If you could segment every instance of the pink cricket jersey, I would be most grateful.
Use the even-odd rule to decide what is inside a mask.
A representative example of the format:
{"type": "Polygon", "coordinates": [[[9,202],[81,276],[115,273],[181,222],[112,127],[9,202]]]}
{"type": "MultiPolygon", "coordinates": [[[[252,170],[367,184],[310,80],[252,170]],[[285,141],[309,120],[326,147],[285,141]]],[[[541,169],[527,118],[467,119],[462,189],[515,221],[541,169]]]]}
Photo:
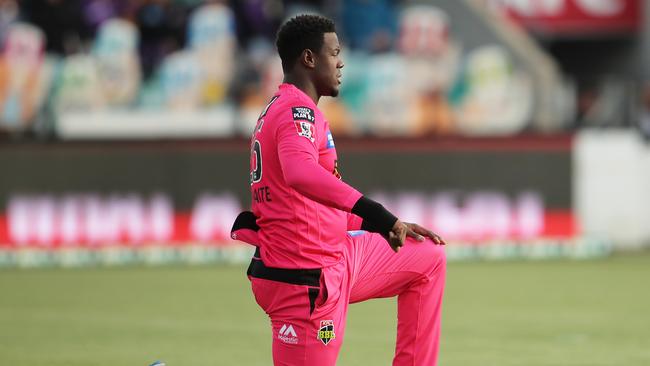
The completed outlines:
{"type": "Polygon", "coordinates": [[[250,178],[252,199],[252,210],[257,218],[257,223],[260,228],[257,237],[263,262],[269,267],[286,268],[319,268],[331,266],[341,260],[348,222],[356,226],[360,225],[360,218],[348,213],[362,194],[341,180],[337,167],[337,155],[327,121],[309,96],[291,84],[281,84],[278,91],[260,115],[251,140],[250,178]]]}

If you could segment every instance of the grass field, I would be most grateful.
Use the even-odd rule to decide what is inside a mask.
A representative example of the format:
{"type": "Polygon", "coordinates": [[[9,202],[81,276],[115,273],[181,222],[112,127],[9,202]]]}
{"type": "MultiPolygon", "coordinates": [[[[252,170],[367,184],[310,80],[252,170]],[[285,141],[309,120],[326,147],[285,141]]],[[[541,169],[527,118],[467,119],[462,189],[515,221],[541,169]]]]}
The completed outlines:
{"type": "MultiPolygon", "coordinates": [[[[270,336],[266,318],[254,302],[241,266],[216,266],[210,267],[8,270],[0,271],[0,365],[92,366],[147,365],[160,358],[170,366],[237,365],[270,365],[270,336]]],[[[650,365],[650,253],[591,261],[450,263],[444,310],[440,365],[447,366],[551,366],[650,365]]],[[[351,306],[345,344],[338,365],[389,365],[394,348],[395,299],[384,299],[351,306]]]]}

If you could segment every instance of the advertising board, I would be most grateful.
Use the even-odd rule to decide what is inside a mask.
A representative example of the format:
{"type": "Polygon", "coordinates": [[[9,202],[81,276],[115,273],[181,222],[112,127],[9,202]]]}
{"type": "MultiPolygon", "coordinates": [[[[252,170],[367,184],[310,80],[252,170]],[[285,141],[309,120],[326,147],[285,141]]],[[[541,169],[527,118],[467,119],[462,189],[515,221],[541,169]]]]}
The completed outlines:
{"type": "MultiPolygon", "coordinates": [[[[210,142],[186,143],[136,143],[59,145],[47,148],[5,147],[0,157],[3,178],[0,185],[0,263],[21,265],[20,254],[41,255],[41,260],[27,260],[28,263],[103,263],[116,256],[127,261],[175,261],[188,255],[198,261],[224,259],[223,252],[244,259],[252,248],[229,239],[230,228],[236,215],[250,205],[247,142],[240,141],[220,144],[210,142]],[[69,259],[70,253],[83,253],[85,260],[69,259]],[[202,252],[193,257],[186,252],[202,252]]],[[[381,202],[404,220],[419,223],[432,229],[448,240],[450,257],[490,256],[505,257],[532,255],[539,250],[549,255],[572,254],[581,238],[581,230],[573,214],[571,184],[571,139],[539,144],[505,140],[498,143],[464,142],[433,144],[429,141],[339,142],[339,168],[344,180],[381,202]]]]}

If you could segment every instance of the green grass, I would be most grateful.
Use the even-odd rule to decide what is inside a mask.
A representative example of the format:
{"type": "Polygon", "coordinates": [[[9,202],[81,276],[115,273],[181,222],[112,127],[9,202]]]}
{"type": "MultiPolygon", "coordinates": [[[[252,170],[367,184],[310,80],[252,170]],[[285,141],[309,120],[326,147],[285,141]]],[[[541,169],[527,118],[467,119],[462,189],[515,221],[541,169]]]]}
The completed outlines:
{"type": "MultiPolygon", "coordinates": [[[[270,365],[270,334],[266,317],[254,302],[241,266],[130,268],[57,270],[0,270],[0,365],[92,366],[147,365],[158,358],[171,366],[236,365],[270,365]]],[[[579,366],[650,365],[650,253],[591,261],[450,263],[443,314],[443,332],[440,364],[446,366],[536,366],[579,366]]],[[[396,309],[394,298],[351,305],[345,343],[339,358],[339,365],[389,365],[394,349],[396,309]]]]}

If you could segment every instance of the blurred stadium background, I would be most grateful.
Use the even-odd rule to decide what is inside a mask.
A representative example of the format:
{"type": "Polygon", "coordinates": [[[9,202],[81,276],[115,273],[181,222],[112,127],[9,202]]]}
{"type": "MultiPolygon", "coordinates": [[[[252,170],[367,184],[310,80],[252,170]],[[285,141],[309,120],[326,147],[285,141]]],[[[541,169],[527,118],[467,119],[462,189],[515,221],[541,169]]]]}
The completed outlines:
{"type": "Polygon", "coordinates": [[[339,99],[327,98],[320,103],[333,127],[345,179],[385,202],[403,218],[428,224],[451,241],[450,258],[585,257],[605,255],[613,249],[639,248],[650,242],[650,204],[648,149],[644,137],[650,136],[649,116],[650,36],[648,8],[639,0],[485,1],[134,1],[74,0],[66,1],[1,1],[0,126],[0,266],[78,265],[108,263],[241,260],[249,254],[233,248],[227,234],[234,215],[251,202],[246,182],[247,139],[257,116],[283,76],[273,45],[275,31],[284,18],[300,12],[318,12],[336,19],[345,49],[344,85],[339,99]]]}
{"type": "MultiPolygon", "coordinates": [[[[268,364],[268,347],[263,318],[250,297],[241,266],[249,259],[250,247],[232,242],[227,235],[236,213],[248,207],[248,136],[257,117],[283,76],[273,43],[275,31],[284,19],[297,13],[316,12],[335,19],[345,52],[341,97],[319,103],[333,128],[343,179],[380,200],[404,219],[428,225],[447,239],[451,267],[442,358],[445,365],[649,365],[647,322],[641,320],[650,300],[641,287],[650,265],[650,145],[650,5],[641,0],[252,0],[230,1],[166,0],[0,0],[0,269],[0,365],[100,365],[154,362],[156,348],[176,364],[268,364]],[[32,341],[43,345],[44,359],[30,353],[32,341]],[[259,347],[266,352],[257,360],[249,347],[259,347]],[[56,341],[41,331],[41,325],[53,330],[56,341]],[[125,346],[142,340],[149,339],[143,348],[125,346]],[[211,267],[167,267],[182,263],[211,267]],[[621,328],[627,316],[637,322],[621,328]],[[536,313],[512,317],[523,309],[536,313]],[[49,267],[85,267],[67,271],[49,267]],[[78,348],[61,345],[69,338],[78,348]],[[470,325],[484,323],[479,332],[470,325]]],[[[387,364],[393,346],[392,304],[378,301],[352,313],[361,324],[342,357],[344,364],[387,364]]]]}

